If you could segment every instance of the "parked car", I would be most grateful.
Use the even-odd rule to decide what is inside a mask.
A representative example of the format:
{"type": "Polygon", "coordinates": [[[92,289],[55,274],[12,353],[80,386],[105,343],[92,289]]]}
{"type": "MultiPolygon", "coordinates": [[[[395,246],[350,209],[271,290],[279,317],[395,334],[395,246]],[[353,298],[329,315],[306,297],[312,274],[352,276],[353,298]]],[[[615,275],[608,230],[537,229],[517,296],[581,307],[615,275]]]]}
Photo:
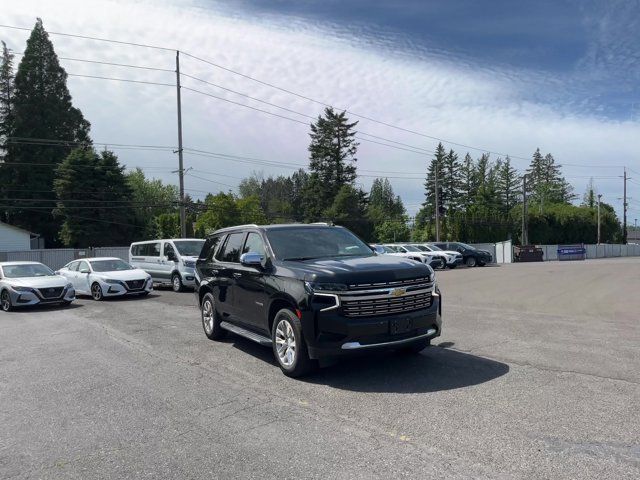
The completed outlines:
{"type": "Polygon", "coordinates": [[[374,250],[380,254],[385,255],[390,255],[399,257],[406,258],[416,261],[420,263],[427,263],[425,257],[417,253],[411,253],[403,251],[394,245],[381,245],[375,244],[371,246],[374,250]]]}
{"type": "Polygon", "coordinates": [[[169,285],[177,292],[182,291],[187,287],[195,287],[195,263],[204,244],[204,239],[189,238],[191,239],[165,239],[132,243],[129,252],[129,263],[135,267],[146,271],[152,278],[155,283],[169,285]]]}
{"type": "Polygon", "coordinates": [[[432,244],[444,250],[451,250],[459,252],[462,255],[464,264],[470,267],[479,266],[484,266],[488,263],[492,262],[492,256],[490,252],[484,250],[480,250],[470,245],[460,242],[436,242],[432,244]]]}
{"type": "Polygon", "coordinates": [[[412,244],[393,244],[395,247],[400,249],[400,251],[407,252],[415,254],[419,254],[426,258],[429,265],[433,268],[440,268],[442,269],[446,267],[447,260],[447,256],[440,252],[425,251],[412,244]]]}
{"type": "Polygon", "coordinates": [[[446,263],[446,267],[453,269],[459,265],[463,263],[463,257],[459,252],[455,251],[447,250],[443,250],[436,246],[427,243],[425,244],[414,244],[415,247],[423,251],[428,252],[435,252],[444,255],[446,263]]]}
{"type": "Polygon", "coordinates": [[[417,353],[429,345],[432,339],[441,333],[441,298],[433,269],[423,263],[390,255],[379,255],[347,229],[338,226],[293,224],[262,226],[250,225],[227,228],[214,232],[207,240],[197,263],[197,273],[199,280],[198,298],[204,331],[209,339],[220,340],[230,331],[273,349],[278,364],[285,375],[296,377],[311,371],[320,359],[379,349],[394,349],[417,353]]]}
{"type": "Polygon", "coordinates": [[[29,306],[45,304],[54,304],[69,305],[75,298],[75,291],[73,285],[65,278],[53,272],[49,267],[37,262],[14,261],[12,262],[0,262],[0,306],[3,311],[7,312],[17,307],[29,306]]]}
{"type": "Polygon", "coordinates": [[[97,257],[71,261],[57,272],[73,284],[77,294],[90,295],[95,300],[99,301],[107,297],[113,297],[129,295],[135,295],[146,296],[153,290],[153,282],[150,275],[140,269],[135,268],[121,259],[113,257],[97,257]]]}

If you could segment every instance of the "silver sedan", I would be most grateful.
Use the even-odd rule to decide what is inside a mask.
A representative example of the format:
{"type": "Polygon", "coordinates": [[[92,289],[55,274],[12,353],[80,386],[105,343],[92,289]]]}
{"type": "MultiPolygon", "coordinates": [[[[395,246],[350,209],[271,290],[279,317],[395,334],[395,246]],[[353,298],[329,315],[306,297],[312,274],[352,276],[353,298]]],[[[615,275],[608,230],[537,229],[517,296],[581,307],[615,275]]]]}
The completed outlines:
{"type": "Polygon", "coordinates": [[[48,267],[38,262],[14,261],[12,262],[0,262],[0,308],[6,312],[18,307],[46,304],[56,304],[69,305],[75,298],[75,290],[72,284],[64,277],[56,274],[48,267]]]}

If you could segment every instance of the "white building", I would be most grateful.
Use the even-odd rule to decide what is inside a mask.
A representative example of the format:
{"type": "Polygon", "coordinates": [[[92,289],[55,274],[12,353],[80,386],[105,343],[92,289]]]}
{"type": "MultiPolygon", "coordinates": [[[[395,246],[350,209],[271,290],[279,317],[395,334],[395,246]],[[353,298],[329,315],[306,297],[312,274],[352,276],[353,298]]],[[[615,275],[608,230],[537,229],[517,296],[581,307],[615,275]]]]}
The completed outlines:
{"type": "Polygon", "coordinates": [[[32,247],[32,239],[36,244],[39,236],[28,231],[5,223],[0,222],[0,252],[5,251],[11,251],[30,250],[32,247]]]}

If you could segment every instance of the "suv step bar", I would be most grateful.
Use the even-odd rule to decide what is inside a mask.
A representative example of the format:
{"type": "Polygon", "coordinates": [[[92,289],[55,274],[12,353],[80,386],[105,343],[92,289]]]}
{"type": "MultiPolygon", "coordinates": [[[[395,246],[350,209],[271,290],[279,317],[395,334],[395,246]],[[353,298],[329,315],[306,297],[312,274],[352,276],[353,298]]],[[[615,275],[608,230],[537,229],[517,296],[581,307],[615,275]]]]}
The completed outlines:
{"type": "Polygon", "coordinates": [[[272,344],[271,339],[265,336],[228,322],[220,322],[220,327],[226,330],[243,337],[253,341],[261,345],[266,346],[271,346],[272,344]]]}

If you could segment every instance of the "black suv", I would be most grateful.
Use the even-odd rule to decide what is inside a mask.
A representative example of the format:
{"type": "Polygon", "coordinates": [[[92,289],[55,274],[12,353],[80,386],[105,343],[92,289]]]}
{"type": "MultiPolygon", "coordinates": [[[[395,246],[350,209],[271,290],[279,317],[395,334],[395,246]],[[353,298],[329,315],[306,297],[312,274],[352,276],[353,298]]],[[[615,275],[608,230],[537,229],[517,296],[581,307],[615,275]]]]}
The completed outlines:
{"type": "Polygon", "coordinates": [[[460,242],[436,242],[432,244],[443,250],[450,250],[459,252],[463,257],[463,263],[469,267],[480,266],[484,266],[488,263],[492,263],[492,256],[490,252],[478,249],[470,245],[460,242]]]}
{"type": "Polygon", "coordinates": [[[431,339],[441,334],[441,296],[435,281],[435,274],[429,266],[404,258],[376,254],[370,247],[345,228],[323,224],[293,224],[264,226],[248,225],[221,229],[208,237],[196,265],[197,292],[205,334],[212,340],[222,339],[229,331],[272,348],[279,366],[286,375],[294,377],[305,374],[317,365],[317,360],[362,351],[385,348],[417,352],[429,345],[431,339]]]}

